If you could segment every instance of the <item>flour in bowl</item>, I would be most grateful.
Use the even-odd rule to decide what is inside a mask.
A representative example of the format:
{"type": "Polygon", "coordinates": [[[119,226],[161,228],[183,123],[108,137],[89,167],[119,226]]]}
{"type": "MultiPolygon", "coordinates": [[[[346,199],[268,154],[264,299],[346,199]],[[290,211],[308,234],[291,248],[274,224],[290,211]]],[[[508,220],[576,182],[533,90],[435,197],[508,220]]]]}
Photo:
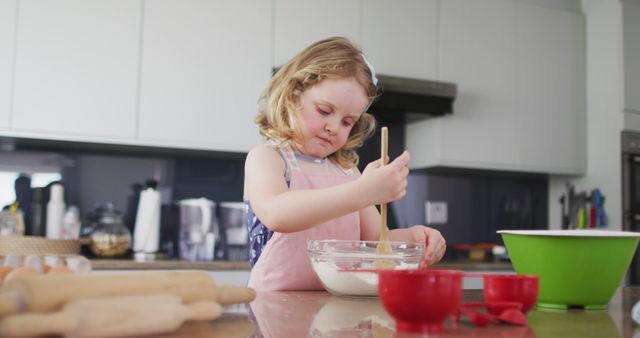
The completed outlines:
{"type": "MultiPolygon", "coordinates": [[[[332,293],[338,295],[363,296],[377,296],[378,278],[377,273],[364,271],[363,272],[355,271],[338,271],[339,267],[334,262],[313,262],[314,269],[325,288],[332,293]]],[[[400,263],[395,269],[416,269],[418,265],[414,264],[400,263]]],[[[362,269],[373,268],[373,264],[371,267],[359,267],[362,269]]]]}

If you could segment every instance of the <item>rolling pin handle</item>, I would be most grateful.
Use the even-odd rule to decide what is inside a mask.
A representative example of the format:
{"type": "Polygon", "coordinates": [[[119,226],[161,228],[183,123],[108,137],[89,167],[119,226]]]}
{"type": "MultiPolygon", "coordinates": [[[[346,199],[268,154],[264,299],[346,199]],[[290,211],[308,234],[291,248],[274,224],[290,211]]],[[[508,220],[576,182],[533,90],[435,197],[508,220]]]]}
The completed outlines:
{"type": "Polygon", "coordinates": [[[15,314],[22,311],[21,306],[21,296],[15,291],[0,293],[0,319],[1,319],[9,315],[15,314]]]}
{"type": "Polygon", "coordinates": [[[213,320],[221,316],[223,312],[223,309],[221,305],[215,302],[211,301],[199,301],[186,305],[186,306],[189,313],[187,319],[189,321],[208,321],[213,320]]]}
{"type": "Polygon", "coordinates": [[[59,335],[64,335],[72,333],[78,329],[79,325],[78,319],[72,313],[64,312],[49,314],[37,314],[35,313],[21,314],[9,317],[0,322],[0,337],[35,337],[52,334],[59,335]]]}

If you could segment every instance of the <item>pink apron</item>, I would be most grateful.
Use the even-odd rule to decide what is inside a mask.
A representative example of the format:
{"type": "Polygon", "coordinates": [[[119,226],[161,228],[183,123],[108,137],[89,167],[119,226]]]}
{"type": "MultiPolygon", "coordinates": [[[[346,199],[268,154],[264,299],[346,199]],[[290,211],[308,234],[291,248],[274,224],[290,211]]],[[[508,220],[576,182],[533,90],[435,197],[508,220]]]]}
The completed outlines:
{"type": "MultiPolygon", "coordinates": [[[[258,260],[252,269],[248,285],[258,291],[305,290],[322,290],[323,288],[311,265],[307,252],[307,241],[318,239],[333,239],[360,240],[360,226],[358,211],[298,232],[288,233],[275,232],[264,248],[258,260]]],[[[356,178],[347,171],[340,173],[304,173],[300,168],[291,147],[286,144],[282,144],[278,147],[291,170],[289,190],[326,188],[348,182],[356,178]]],[[[294,207],[291,212],[296,212],[294,207]]]]}

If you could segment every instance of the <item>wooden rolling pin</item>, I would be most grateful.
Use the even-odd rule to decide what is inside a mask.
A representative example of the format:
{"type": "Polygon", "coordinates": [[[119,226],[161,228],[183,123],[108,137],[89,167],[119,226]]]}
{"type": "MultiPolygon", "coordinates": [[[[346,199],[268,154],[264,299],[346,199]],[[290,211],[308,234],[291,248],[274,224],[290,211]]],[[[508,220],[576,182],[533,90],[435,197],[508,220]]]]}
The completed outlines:
{"type": "Polygon", "coordinates": [[[238,286],[216,286],[212,279],[206,271],[191,270],[187,271],[153,272],[105,275],[50,275],[28,276],[16,278],[4,284],[0,289],[0,318],[12,314],[23,312],[49,312],[59,310],[66,302],[81,299],[118,296],[153,294],[158,293],[170,293],[180,297],[186,303],[201,300],[210,300],[225,304],[249,302],[255,298],[255,293],[253,289],[238,286]]]}
{"type": "Polygon", "coordinates": [[[6,318],[0,322],[0,337],[35,337],[45,335],[61,335],[73,337],[123,337],[167,333],[176,331],[186,321],[208,321],[219,317],[223,311],[222,306],[212,301],[204,301],[196,302],[186,305],[182,304],[180,297],[172,294],[157,294],[151,295],[75,300],[66,304],[61,311],[48,314],[18,314],[6,318]]]}

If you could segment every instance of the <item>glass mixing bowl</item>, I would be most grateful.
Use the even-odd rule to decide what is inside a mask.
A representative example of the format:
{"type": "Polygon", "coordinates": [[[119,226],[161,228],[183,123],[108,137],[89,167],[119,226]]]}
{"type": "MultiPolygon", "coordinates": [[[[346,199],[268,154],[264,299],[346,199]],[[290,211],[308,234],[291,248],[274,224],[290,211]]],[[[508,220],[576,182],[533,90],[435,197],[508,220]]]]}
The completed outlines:
{"type": "Polygon", "coordinates": [[[334,240],[310,240],[308,244],[308,254],[311,260],[312,266],[324,287],[332,294],[342,296],[377,296],[378,277],[376,272],[371,270],[383,263],[396,269],[417,269],[425,250],[424,244],[401,242],[388,242],[391,248],[391,254],[380,254],[375,252],[380,241],[334,240]]]}

